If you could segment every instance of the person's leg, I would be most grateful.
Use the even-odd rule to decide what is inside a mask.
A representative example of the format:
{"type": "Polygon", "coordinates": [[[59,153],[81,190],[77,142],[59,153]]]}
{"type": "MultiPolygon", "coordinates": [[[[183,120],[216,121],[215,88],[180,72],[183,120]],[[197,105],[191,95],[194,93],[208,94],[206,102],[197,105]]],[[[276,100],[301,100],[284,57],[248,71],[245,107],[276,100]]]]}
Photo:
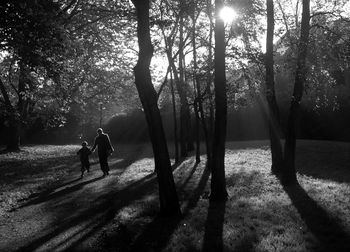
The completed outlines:
{"type": "Polygon", "coordinates": [[[86,169],[89,174],[90,171],[90,163],[88,160],[86,163],[86,169]]]}
{"type": "Polygon", "coordinates": [[[85,167],[83,161],[81,164],[81,177],[85,176],[84,175],[85,167]]]}
{"type": "Polygon", "coordinates": [[[106,163],[108,167],[107,160],[107,156],[105,155],[101,155],[99,156],[100,166],[102,171],[104,175],[107,175],[106,167],[106,163]]]}
{"type": "Polygon", "coordinates": [[[105,170],[107,175],[109,175],[109,169],[110,171],[108,161],[108,157],[106,157],[105,170]]]}

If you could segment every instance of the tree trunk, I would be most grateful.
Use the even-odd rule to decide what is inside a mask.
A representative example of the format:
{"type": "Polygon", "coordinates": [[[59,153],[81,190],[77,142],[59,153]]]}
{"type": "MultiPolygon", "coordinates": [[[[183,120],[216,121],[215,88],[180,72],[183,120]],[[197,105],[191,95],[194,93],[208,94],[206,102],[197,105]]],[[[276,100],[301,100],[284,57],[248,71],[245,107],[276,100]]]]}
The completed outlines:
{"type": "MultiPolygon", "coordinates": [[[[189,124],[188,124],[190,119],[189,116],[189,110],[188,105],[186,87],[185,89],[184,75],[183,62],[184,58],[183,49],[184,45],[183,36],[183,17],[180,17],[179,34],[179,60],[178,64],[179,72],[179,81],[177,86],[178,92],[180,96],[180,138],[181,156],[185,158],[188,154],[188,148],[189,130],[188,128],[189,124]]],[[[182,15],[181,12],[180,15],[182,15]]]]}
{"type": "Polygon", "coordinates": [[[296,176],[295,163],[296,135],[296,122],[299,112],[300,107],[300,103],[302,98],[304,87],[304,83],[306,79],[307,70],[306,69],[306,58],[308,47],[309,40],[310,20],[310,0],[303,0],[303,8],[301,24],[301,31],[299,43],[297,62],[293,95],[291,101],[290,109],[287,124],[287,128],[285,145],[284,152],[284,160],[285,164],[282,176],[282,182],[285,184],[291,184],[297,182],[296,176]]]}
{"type": "Polygon", "coordinates": [[[172,71],[170,71],[170,84],[172,99],[173,114],[174,126],[174,138],[175,156],[175,163],[178,163],[179,161],[179,156],[178,139],[178,132],[177,123],[176,108],[175,95],[173,82],[173,78],[172,71]]]}
{"type": "Polygon", "coordinates": [[[195,8],[193,8],[192,19],[192,37],[193,59],[193,85],[195,97],[194,102],[195,121],[196,141],[196,163],[200,163],[200,124],[199,109],[199,105],[201,97],[200,98],[201,95],[200,84],[197,78],[197,61],[196,40],[196,25],[195,8]]]}
{"type": "Polygon", "coordinates": [[[137,32],[139,48],[139,57],[136,65],[134,68],[135,78],[135,82],[145,114],[154,153],[155,167],[159,188],[160,210],[163,215],[176,215],[180,214],[180,209],[171,167],[167,145],[159,109],[157,103],[157,95],[151,80],[151,77],[149,68],[152,56],[153,56],[153,47],[151,43],[149,23],[149,0],[133,0],[133,3],[136,8],[137,16],[137,32]]]}
{"type": "Polygon", "coordinates": [[[20,136],[19,131],[20,133],[19,124],[19,119],[16,112],[14,107],[12,106],[11,101],[4,84],[0,78],[0,89],[2,96],[3,96],[6,110],[7,118],[7,137],[6,150],[9,151],[18,151],[20,148],[20,136]]]}
{"type": "Polygon", "coordinates": [[[268,104],[268,122],[269,128],[270,144],[272,159],[272,164],[271,169],[272,173],[277,174],[281,173],[283,165],[283,156],[282,145],[280,139],[280,116],[275,94],[274,71],[273,46],[274,24],[274,9],[273,0],[267,0],[267,27],[266,50],[265,60],[266,78],[266,97],[268,104]]]}
{"type": "Polygon", "coordinates": [[[9,151],[19,151],[20,149],[20,130],[17,122],[16,122],[11,119],[10,120],[14,122],[10,122],[7,128],[7,137],[8,137],[6,146],[6,150],[9,151]]]}
{"type": "MultiPolygon", "coordinates": [[[[207,0],[207,14],[209,18],[210,24],[209,36],[208,47],[208,66],[206,74],[207,81],[206,86],[206,91],[208,95],[209,111],[208,125],[206,133],[206,137],[207,157],[208,167],[211,167],[212,157],[212,143],[214,128],[214,117],[213,98],[212,89],[211,91],[212,83],[212,72],[211,74],[213,64],[212,57],[212,44],[213,32],[212,9],[212,2],[211,0],[207,0]]],[[[204,111],[200,113],[204,114],[204,111]]],[[[205,119],[203,124],[204,125],[205,123],[205,119]]],[[[202,121],[203,119],[205,117],[202,117],[202,121]]]]}
{"type": "MultiPolygon", "coordinates": [[[[213,159],[211,171],[212,172],[211,183],[211,191],[210,200],[215,201],[223,201],[227,199],[226,183],[225,178],[225,146],[226,134],[227,112],[226,76],[225,75],[225,29],[223,20],[216,18],[215,35],[215,50],[214,54],[215,58],[215,77],[214,81],[215,89],[215,123],[213,147],[213,159]]],[[[215,0],[215,9],[216,17],[219,17],[219,11],[223,6],[223,0],[215,0]]]]}

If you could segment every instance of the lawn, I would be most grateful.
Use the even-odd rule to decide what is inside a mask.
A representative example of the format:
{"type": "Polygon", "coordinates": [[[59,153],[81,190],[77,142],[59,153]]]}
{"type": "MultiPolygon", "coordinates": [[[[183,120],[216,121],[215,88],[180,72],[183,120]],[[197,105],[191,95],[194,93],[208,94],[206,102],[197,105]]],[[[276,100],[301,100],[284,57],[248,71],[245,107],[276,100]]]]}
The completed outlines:
{"type": "MultiPolygon", "coordinates": [[[[183,215],[177,218],[165,218],[157,215],[158,211],[157,183],[153,168],[152,153],[149,145],[116,145],[117,152],[110,159],[113,177],[108,180],[94,181],[95,189],[104,187],[103,197],[109,201],[111,210],[107,221],[92,230],[79,241],[65,247],[77,251],[247,251],[349,251],[350,246],[350,143],[302,140],[297,142],[297,163],[299,186],[295,186],[283,188],[275,177],[270,174],[271,157],[267,141],[233,142],[227,143],[226,162],[226,178],[229,197],[225,203],[210,203],[208,199],[210,192],[210,173],[206,167],[204,155],[200,164],[196,165],[193,155],[174,168],[174,175],[183,215]]],[[[76,153],[78,146],[24,146],[22,152],[11,154],[1,154],[0,159],[1,184],[0,223],[9,212],[44,193],[48,194],[65,182],[68,178],[78,178],[80,173],[76,153]]],[[[95,156],[92,167],[95,173],[99,174],[95,156]]]]}

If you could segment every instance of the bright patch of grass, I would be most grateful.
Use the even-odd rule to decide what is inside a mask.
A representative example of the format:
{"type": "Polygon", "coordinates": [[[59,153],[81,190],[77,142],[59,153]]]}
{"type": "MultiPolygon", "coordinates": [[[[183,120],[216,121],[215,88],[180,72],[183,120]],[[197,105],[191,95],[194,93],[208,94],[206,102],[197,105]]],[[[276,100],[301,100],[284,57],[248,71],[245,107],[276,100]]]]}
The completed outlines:
{"type": "Polygon", "coordinates": [[[17,205],[19,201],[28,197],[29,196],[52,186],[62,178],[78,170],[79,161],[76,157],[76,152],[81,147],[73,145],[34,145],[32,146],[23,146],[19,152],[11,152],[0,154],[0,170],[1,174],[0,181],[1,186],[0,193],[1,197],[0,204],[0,216],[4,215],[9,210],[17,205]]]}
{"type": "MultiPolygon", "coordinates": [[[[228,143],[226,157],[226,174],[229,199],[225,204],[215,204],[208,201],[210,178],[206,172],[204,161],[195,166],[193,157],[186,159],[174,172],[178,193],[182,206],[183,216],[178,219],[159,218],[151,214],[157,213],[157,204],[156,197],[139,202],[118,211],[113,227],[121,225],[123,229],[122,233],[129,236],[128,242],[132,249],[146,251],[160,250],[167,251],[284,251],[327,251],[337,249],[333,251],[342,251],[349,242],[350,226],[350,187],[348,177],[350,172],[347,167],[350,155],[350,145],[345,143],[320,142],[316,141],[299,141],[297,165],[299,169],[298,178],[302,187],[285,190],[276,178],[270,172],[271,161],[268,142],[248,142],[228,143]],[[321,169],[314,167],[328,150],[336,150],[323,161],[321,169]],[[337,171],[336,177],[332,171],[337,171]],[[344,182],[338,181],[342,177],[344,182]],[[310,171],[314,176],[309,176],[310,171]]],[[[121,243],[113,239],[121,233],[115,232],[113,236],[103,236],[103,240],[109,241],[104,250],[118,249],[121,243]]]]}

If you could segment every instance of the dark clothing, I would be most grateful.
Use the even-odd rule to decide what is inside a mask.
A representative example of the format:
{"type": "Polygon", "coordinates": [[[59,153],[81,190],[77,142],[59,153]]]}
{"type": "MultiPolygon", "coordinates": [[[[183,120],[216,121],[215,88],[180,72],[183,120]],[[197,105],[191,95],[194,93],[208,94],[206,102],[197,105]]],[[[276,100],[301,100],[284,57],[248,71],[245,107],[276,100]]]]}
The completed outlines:
{"type": "Polygon", "coordinates": [[[88,172],[90,168],[89,156],[92,152],[91,151],[88,147],[84,146],[77,152],[77,155],[79,155],[81,163],[81,169],[82,175],[86,169],[88,172]]]}
{"type": "Polygon", "coordinates": [[[101,169],[105,175],[109,173],[108,157],[114,150],[112,146],[108,135],[104,133],[102,133],[95,138],[94,147],[93,145],[92,150],[93,152],[95,148],[98,147],[98,153],[100,165],[101,169]]]}

